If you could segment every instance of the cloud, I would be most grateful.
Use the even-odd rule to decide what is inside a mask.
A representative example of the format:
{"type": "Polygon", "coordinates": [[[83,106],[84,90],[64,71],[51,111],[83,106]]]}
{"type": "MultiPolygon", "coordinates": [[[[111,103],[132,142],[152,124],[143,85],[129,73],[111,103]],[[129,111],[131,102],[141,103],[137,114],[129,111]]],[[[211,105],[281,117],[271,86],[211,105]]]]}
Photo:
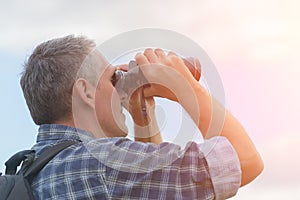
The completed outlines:
{"type": "Polygon", "coordinates": [[[241,188],[236,196],[232,200],[237,200],[241,199],[245,200],[260,199],[270,199],[274,200],[289,199],[296,199],[300,198],[299,192],[300,188],[300,174],[298,173],[300,166],[300,160],[298,159],[298,155],[300,151],[300,137],[298,133],[287,133],[283,132],[280,136],[276,135],[273,137],[265,138],[264,145],[259,151],[264,161],[265,168],[261,175],[248,185],[241,188]]]}
{"type": "Polygon", "coordinates": [[[258,185],[251,187],[240,188],[236,196],[230,199],[233,200],[246,200],[261,199],[272,200],[293,199],[299,199],[300,197],[299,191],[300,189],[300,185],[298,184],[299,185],[289,186],[282,185],[278,186],[274,186],[258,185]]]}
{"type": "Polygon", "coordinates": [[[268,59],[282,55],[282,51],[286,52],[287,47],[277,46],[272,45],[263,47],[270,55],[265,55],[265,51],[260,51],[263,41],[270,40],[270,36],[273,38],[271,43],[277,43],[280,38],[289,36],[297,38],[299,34],[287,35],[291,32],[300,32],[294,25],[298,21],[293,21],[294,17],[286,14],[293,5],[293,1],[285,2],[285,11],[277,12],[283,7],[276,2],[271,3],[266,1],[242,2],[232,0],[224,2],[203,2],[194,0],[185,2],[179,0],[155,1],[140,1],[136,0],[128,2],[126,1],[89,1],[84,3],[80,1],[63,1],[55,0],[46,2],[42,2],[35,0],[30,1],[8,1],[2,3],[0,24],[2,29],[0,33],[0,48],[9,51],[29,51],[38,43],[47,39],[68,34],[84,34],[101,42],[113,36],[122,32],[138,28],[149,27],[164,28],[173,30],[182,33],[186,35],[216,54],[219,59],[227,60],[232,58],[232,52],[244,52],[252,59],[260,59],[268,57],[268,59]],[[282,49],[276,51],[273,49],[282,49]]]}
{"type": "Polygon", "coordinates": [[[288,186],[299,185],[300,173],[296,173],[300,168],[300,160],[298,159],[300,150],[300,138],[299,133],[288,134],[283,132],[281,135],[273,138],[266,139],[265,143],[265,147],[261,149],[262,156],[265,162],[265,170],[263,176],[265,176],[264,180],[266,180],[265,184],[269,185],[283,185],[288,186]]]}

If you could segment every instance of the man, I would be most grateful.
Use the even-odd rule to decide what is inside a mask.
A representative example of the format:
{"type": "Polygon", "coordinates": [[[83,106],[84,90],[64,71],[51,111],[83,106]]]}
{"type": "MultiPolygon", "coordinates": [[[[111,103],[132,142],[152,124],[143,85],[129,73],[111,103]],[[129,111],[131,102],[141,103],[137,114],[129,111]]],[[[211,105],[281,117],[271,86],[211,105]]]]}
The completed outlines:
{"type": "Polygon", "coordinates": [[[253,144],[245,131],[237,120],[215,100],[211,98],[201,85],[196,81],[181,59],[173,53],[166,54],[160,49],[148,49],[136,55],[135,60],[149,84],[139,88],[124,102],[112,83],[112,79],[116,69],[127,69],[123,66],[116,68],[111,66],[95,48],[95,43],[83,37],[66,36],[45,42],[36,47],[26,64],[21,80],[21,84],[27,104],[34,122],[40,126],[36,145],[32,148],[37,151],[37,156],[50,146],[65,140],[75,140],[79,142],[64,150],[49,162],[33,180],[31,184],[36,199],[224,199],[233,196],[239,187],[248,183],[261,173],[264,165],[253,144]],[[171,143],[162,143],[154,113],[154,104],[153,96],[160,96],[180,103],[190,115],[198,126],[206,140],[203,144],[188,143],[185,149],[171,143]],[[125,138],[127,131],[125,124],[125,118],[122,112],[122,105],[128,109],[132,116],[135,123],[135,142],[125,138]],[[225,114],[224,124],[220,133],[212,131],[210,126],[211,118],[213,112],[225,114]]]}

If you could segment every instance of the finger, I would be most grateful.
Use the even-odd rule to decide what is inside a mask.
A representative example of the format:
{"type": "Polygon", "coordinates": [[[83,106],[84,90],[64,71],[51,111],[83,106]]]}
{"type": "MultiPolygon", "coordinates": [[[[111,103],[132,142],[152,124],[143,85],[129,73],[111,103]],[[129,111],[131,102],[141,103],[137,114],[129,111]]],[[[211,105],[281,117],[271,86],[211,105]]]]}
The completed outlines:
{"type": "Polygon", "coordinates": [[[158,58],[161,62],[161,63],[166,65],[170,65],[170,61],[169,58],[168,58],[163,50],[158,48],[159,49],[155,49],[155,51],[154,51],[158,58]]]}
{"type": "Polygon", "coordinates": [[[143,98],[143,91],[142,87],[139,87],[132,95],[130,101],[129,107],[129,111],[136,125],[143,126],[148,124],[148,120],[145,120],[145,117],[148,115],[149,109],[150,108],[146,99],[143,98]],[[145,108],[146,110],[142,109],[145,108]]]}
{"type": "Polygon", "coordinates": [[[154,50],[154,52],[159,58],[164,57],[166,57],[165,53],[162,49],[158,48],[154,50]]]}
{"type": "Polygon", "coordinates": [[[168,56],[174,55],[172,56],[177,56],[177,54],[175,52],[171,51],[168,53],[168,56]]]}
{"type": "Polygon", "coordinates": [[[156,96],[155,86],[154,88],[153,85],[155,84],[149,84],[149,86],[148,87],[144,87],[143,90],[145,98],[152,97],[152,96],[156,96]]]}
{"type": "Polygon", "coordinates": [[[184,63],[183,59],[182,59],[176,55],[170,55],[169,58],[171,61],[176,62],[176,64],[180,64],[179,63],[184,65],[184,63]]]}
{"type": "Polygon", "coordinates": [[[158,58],[156,54],[155,54],[153,50],[154,49],[148,48],[144,51],[144,54],[147,58],[150,63],[158,63],[158,58]]]}
{"type": "Polygon", "coordinates": [[[132,93],[130,97],[129,104],[130,112],[135,115],[137,115],[141,112],[142,102],[141,104],[142,100],[142,88],[139,88],[137,89],[132,93]]]}
{"type": "Polygon", "coordinates": [[[117,65],[116,68],[117,70],[128,71],[128,64],[120,64],[122,65],[117,65]]]}
{"type": "Polygon", "coordinates": [[[145,100],[146,104],[149,109],[153,107],[155,105],[155,101],[153,97],[146,97],[145,100]]]}
{"type": "Polygon", "coordinates": [[[149,115],[150,116],[154,116],[155,114],[155,101],[153,97],[149,97],[151,98],[145,98],[146,104],[148,109],[149,115]]]}
{"type": "Polygon", "coordinates": [[[186,68],[186,67],[183,60],[179,57],[174,55],[170,55],[169,58],[171,62],[174,66],[181,66],[182,68],[186,68]]]}
{"type": "Polygon", "coordinates": [[[149,64],[149,62],[147,58],[144,54],[140,53],[136,54],[135,58],[137,65],[141,65],[139,66],[149,64]]]}

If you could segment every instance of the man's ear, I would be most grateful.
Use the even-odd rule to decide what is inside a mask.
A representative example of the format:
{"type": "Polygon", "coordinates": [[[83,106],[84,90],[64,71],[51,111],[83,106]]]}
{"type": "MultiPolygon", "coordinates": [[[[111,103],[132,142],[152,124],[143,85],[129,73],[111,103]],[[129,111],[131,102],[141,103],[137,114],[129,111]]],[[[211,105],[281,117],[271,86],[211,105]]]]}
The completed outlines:
{"type": "Polygon", "coordinates": [[[77,94],[78,98],[79,98],[83,101],[82,102],[86,103],[86,104],[94,109],[95,107],[95,90],[96,88],[86,80],[82,78],[80,78],[76,80],[74,84],[74,89],[77,94]]]}

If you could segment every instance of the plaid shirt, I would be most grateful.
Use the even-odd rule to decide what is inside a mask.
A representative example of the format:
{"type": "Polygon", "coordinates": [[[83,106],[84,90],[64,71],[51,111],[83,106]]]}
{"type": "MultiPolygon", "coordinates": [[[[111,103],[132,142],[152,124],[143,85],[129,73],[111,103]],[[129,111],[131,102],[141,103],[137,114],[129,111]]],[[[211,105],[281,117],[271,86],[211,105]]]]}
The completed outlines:
{"type": "Polygon", "coordinates": [[[183,150],[177,145],[170,143],[163,143],[159,145],[148,143],[135,142],[125,138],[96,138],[89,133],[72,127],[52,124],[40,126],[37,141],[33,148],[38,156],[49,146],[65,140],[78,140],[77,144],[71,146],[62,151],[48,163],[31,182],[35,199],[80,199],[224,199],[235,195],[240,185],[241,173],[239,161],[236,153],[228,141],[223,137],[216,137],[199,144],[190,141],[183,150]]]}

